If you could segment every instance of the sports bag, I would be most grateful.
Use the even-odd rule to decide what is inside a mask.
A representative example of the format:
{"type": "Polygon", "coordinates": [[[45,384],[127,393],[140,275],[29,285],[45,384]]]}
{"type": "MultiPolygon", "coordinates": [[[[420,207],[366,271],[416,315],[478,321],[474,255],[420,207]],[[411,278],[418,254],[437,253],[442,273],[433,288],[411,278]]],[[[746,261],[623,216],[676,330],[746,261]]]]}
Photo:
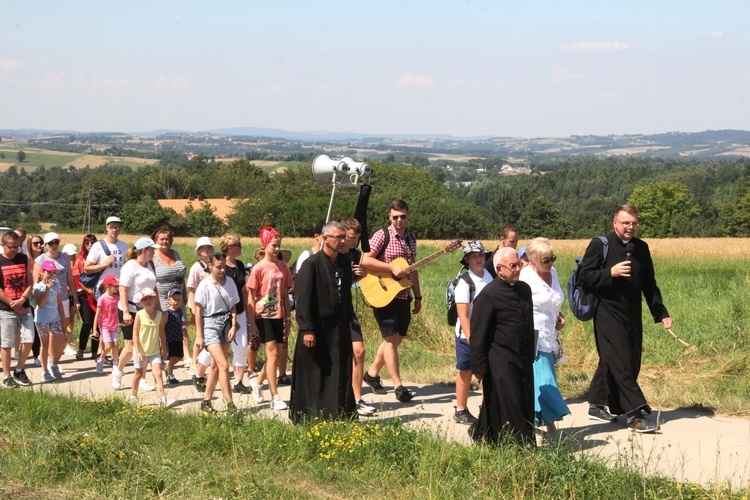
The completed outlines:
{"type": "MultiPolygon", "coordinates": [[[[86,288],[92,288],[96,287],[100,277],[104,270],[94,273],[81,273],[79,276],[79,280],[82,286],[86,288]]],[[[110,256],[111,254],[108,246],[102,238],[99,242],[106,256],[110,256]]]]}
{"type": "MultiPolygon", "coordinates": [[[[596,294],[584,291],[580,282],[580,264],[583,257],[579,257],[575,259],[576,265],[570,275],[567,285],[568,300],[571,311],[576,318],[582,321],[587,321],[592,319],[595,315],[599,304],[599,300],[596,294]]],[[[604,236],[598,236],[603,245],[603,260],[602,265],[606,264],[608,253],[608,239],[604,236]]]]}

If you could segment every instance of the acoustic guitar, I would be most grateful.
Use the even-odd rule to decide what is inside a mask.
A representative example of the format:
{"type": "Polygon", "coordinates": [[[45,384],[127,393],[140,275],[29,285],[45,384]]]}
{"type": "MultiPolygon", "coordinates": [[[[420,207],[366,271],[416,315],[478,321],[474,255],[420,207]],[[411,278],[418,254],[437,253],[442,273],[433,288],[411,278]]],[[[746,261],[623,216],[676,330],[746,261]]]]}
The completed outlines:
{"type": "Polygon", "coordinates": [[[462,243],[459,239],[447,244],[445,248],[411,265],[403,258],[397,258],[390,263],[399,266],[406,270],[406,275],[400,279],[395,277],[392,273],[385,271],[368,270],[368,274],[358,282],[360,288],[366,300],[371,306],[380,308],[387,305],[395,298],[398,293],[412,285],[412,281],[408,279],[407,275],[440,256],[448,252],[451,252],[460,247],[462,243]]]}

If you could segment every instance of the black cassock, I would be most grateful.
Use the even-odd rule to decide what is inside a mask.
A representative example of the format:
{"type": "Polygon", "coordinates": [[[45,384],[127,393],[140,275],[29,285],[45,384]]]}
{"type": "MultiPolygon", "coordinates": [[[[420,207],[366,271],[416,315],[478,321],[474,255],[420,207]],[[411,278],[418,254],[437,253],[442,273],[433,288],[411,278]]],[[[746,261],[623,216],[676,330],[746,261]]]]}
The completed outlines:
{"type": "Polygon", "coordinates": [[[588,399],[590,404],[607,406],[612,414],[623,414],[639,409],[651,412],[637,381],[641,364],[642,342],[642,294],[645,299],[654,321],[659,322],[670,315],[662,302],[660,291],[656,283],[653,264],[648,246],[645,242],[637,238],[632,238],[631,277],[611,278],[611,267],[626,259],[626,244],[613,232],[606,236],[609,243],[607,260],[602,268],[603,244],[597,237],[591,241],[582,260],[580,270],[580,281],[585,290],[595,292],[600,301],[594,320],[595,339],[600,360],[590,385],[588,399]]]}
{"type": "Polygon", "coordinates": [[[483,375],[483,400],[477,423],[473,430],[473,439],[498,443],[504,434],[509,434],[520,444],[534,445],[534,398],[533,367],[535,344],[532,313],[533,309],[531,288],[525,283],[520,281],[512,286],[497,277],[478,294],[472,308],[470,345],[472,373],[483,375]]]}
{"type": "Polygon", "coordinates": [[[352,347],[350,325],[353,315],[351,297],[352,275],[352,264],[349,258],[340,253],[335,261],[326,255],[324,251],[319,251],[304,261],[299,273],[297,283],[296,315],[299,331],[293,360],[290,417],[295,424],[316,416],[325,419],[347,418],[354,414],[355,404],[352,386],[352,347]],[[314,347],[309,348],[304,345],[302,331],[313,330],[316,338],[314,347]]]}

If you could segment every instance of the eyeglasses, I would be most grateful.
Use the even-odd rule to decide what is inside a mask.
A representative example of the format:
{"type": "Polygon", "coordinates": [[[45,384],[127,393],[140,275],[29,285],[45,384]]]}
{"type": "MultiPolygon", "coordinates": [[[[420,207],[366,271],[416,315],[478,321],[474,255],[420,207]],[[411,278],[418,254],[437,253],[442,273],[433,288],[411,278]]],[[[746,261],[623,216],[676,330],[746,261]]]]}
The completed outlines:
{"type": "Polygon", "coordinates": [[[555,262],[557,260],[557,256],[555,255],[551,255],[553,256],[541,259],[541,263],[545,265],[548,265],[555,262]]]}
{"type": "Polygon", "coordinates": [[[47,243],[49,245],[58,245],[60,244],[60,240],[54,240],[47,243]]]}
{"type": "Polygon", "coordinates": [[[34,246],[43,246],[43,242],[41,241],[33,241],[31,244],[34,246]]]}
{"type": "Polygon", "coordinates": [[[616,219],[614,220],[623,226],[623,227],[628,228],[635,228],[639,227],[640,223],[638,221],[630,222],[623,222],[616,219]]]}
{"type": "Polygon", "coordinates": [[[10,250],[19,249],[20,247],[19,245],[11,246],[12,245],[3,244],[3,246],[4,246],[10,250]]]}
{"type": "Polygon", "coordinates": [[[498,267],[504,267],[509,269],[512,271],[519,269],[520,269],[520,264],[518,263],[512,263],[509,265],[498,264],[498,267]]]}
{"type": "Polygon", "coordinates": [[[406,220],[408,216],[409,215],[395,215],[391,216],[392,220],[400,220],[398,219],[406,220]]]}
{"type": "Polygon", "coordinates": [[[339,241],[343,241],[346,239],[346,235],[344,234],[342,235],[324,235],[324,237],[329,238],[334,238],[338,240],[339,241]]]}

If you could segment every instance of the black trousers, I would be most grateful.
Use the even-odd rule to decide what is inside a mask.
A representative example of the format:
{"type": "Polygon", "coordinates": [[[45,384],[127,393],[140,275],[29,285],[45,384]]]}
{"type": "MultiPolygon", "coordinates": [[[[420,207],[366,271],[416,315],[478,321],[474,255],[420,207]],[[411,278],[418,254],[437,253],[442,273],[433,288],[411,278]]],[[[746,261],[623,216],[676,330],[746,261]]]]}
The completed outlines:
{"type": "MultiPolygon", "coordinates": [[[[82,323],[79,335],[79,342],[78,349],[84,351],[88,342],[90,335],[93,330],[95,311],[91,309],[91,307],[87,299],[87,294],[81,290],[78,294],[80,306],[80,314],[82,323]]],[[[98,351],[99,345],[98,339],[91,338],[91,350],[92,358],[96,357],[98,351]]]]}

